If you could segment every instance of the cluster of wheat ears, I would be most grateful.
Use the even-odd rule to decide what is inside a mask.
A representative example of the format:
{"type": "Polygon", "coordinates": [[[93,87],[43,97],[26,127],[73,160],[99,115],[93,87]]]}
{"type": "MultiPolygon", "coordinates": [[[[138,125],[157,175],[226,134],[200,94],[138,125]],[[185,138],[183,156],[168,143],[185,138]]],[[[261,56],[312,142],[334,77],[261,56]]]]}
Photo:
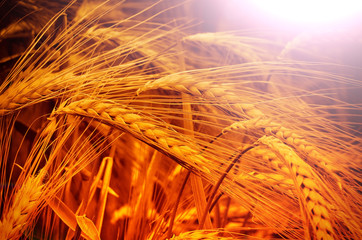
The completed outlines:
{"type": "MultiPolygon", "coordinates": [[[[0,43],[9,49],[1,51],[0,122],[1,197],[0,239],[280,239],[362,239],[361,158],[362,154],[360,129],[361,103],[345,98],[350,89],[362,89],[362,81],[344,74],[352,69],[327,60],[304,61],[292,57],[303,40],[302,36],[287,42],[273,41],[252,32],[197,32],[198,27],[187,14],[189,2],[184,5],[174,1],[46,1],[19,0],[7,10],[0,33],[0,43]]],[[[15,1],[1,1],[2,8],[15,1]]]]}

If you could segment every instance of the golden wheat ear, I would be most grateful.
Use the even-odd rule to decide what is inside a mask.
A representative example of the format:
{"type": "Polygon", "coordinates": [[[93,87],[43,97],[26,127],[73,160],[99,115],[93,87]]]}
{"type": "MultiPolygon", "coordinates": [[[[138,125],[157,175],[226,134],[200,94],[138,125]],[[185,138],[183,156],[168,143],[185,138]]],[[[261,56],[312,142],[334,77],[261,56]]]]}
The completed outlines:
{"type": "Polygon", "coordinates": [[[24,232],[27,228],[31,228],[33,223],[36,216],[36,211],[38,207],[41,202],[41,198],[43,194],[43,186],[44,188],[43,180],[45,176],[46,172],[41,170],[38,175],[34,176],[30,176],[22,183],[18,182],[17,184],[21,184],[21,187],[14,192],[12,196],[12,200],[7,202],[8,203],[5,207],[0,224],[1,239],[18,239],[24,232]]]}

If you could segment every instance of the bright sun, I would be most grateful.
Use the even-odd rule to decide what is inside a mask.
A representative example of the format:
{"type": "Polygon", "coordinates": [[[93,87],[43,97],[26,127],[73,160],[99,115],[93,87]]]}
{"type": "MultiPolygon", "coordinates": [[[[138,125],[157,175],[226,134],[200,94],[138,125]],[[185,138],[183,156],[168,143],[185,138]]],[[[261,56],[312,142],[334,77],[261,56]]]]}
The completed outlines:
{"type": "Polygon", "coordinates": [[[296,23],[309,24],[324,24],[333,23],[337,21],[343,21],[352,17],[355,17],[362,14],[362,0],[292,0],[254,0],[253,3],[257,5],[265,11],[277,17],[287,21],[291,21],[296,23]]]}

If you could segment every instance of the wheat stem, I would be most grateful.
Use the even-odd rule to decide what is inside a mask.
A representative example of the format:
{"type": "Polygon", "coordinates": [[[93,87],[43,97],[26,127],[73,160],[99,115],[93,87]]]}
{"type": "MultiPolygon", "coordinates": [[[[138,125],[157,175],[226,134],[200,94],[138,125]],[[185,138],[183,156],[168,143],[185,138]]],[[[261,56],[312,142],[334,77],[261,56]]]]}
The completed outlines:
{"type": "Polygon", "coordinates": [[[255,147],[253,146],[249,146],[236,156],[232,162],[225,171],[218,181],[214,186],[211,191],[211,193],[207,202],[207,204],[205,207],[204,212],[200,221],[199,227],[202,228],[205,222],[206,217],[210,210],[211,205],[213,201],[213,199],[222,182],[225,178],[229,172],[233,167],[239,160],[242,156],[244,154],[248,151],[255,147]]]}
{"type": "Polygon", "coordinates": [[[177,209],[181,199],[181,197],[187,182],[192,171],[188,170],[184,180],[179,191],[172,213],[170,218],[170,222],[168,230],[167,237],[170,238],[172,237],[172,229],[174,224],[175,216],[176,218],[177,209]]]}

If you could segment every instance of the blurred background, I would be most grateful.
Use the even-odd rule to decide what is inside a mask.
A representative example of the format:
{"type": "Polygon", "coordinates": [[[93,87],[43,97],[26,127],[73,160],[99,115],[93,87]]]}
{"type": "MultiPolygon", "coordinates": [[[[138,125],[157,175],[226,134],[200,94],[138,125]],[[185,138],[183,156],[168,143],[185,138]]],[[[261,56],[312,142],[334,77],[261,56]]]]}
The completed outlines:
{"type": "MultiPolygon", "coordinates": [[[[300,1],[291,1],[279,0],[273,1],[253,0],[200,0],[189,3],[189,12],[200,22],[199,31],[211,32],[226,31],[243,36],[255,36],[272,41],[275,45],[282,46],[279,50],[278,60],[288,60],[305,61],[313,63],[330,63],[336,65],[324,70],[359,81],[362,79],[362,1],[349,0],[345,1],[312,1],[308,0],[300,1]]],[[[355,122],[355,128],[361,135],[362,131],[361,124],[362,120],[359,116],[362,110],[362,99],[361,88],[341,89],[339,99],[351,104],[359,104],[360,110],[347,113],[349,121],[355,122]]]]}

